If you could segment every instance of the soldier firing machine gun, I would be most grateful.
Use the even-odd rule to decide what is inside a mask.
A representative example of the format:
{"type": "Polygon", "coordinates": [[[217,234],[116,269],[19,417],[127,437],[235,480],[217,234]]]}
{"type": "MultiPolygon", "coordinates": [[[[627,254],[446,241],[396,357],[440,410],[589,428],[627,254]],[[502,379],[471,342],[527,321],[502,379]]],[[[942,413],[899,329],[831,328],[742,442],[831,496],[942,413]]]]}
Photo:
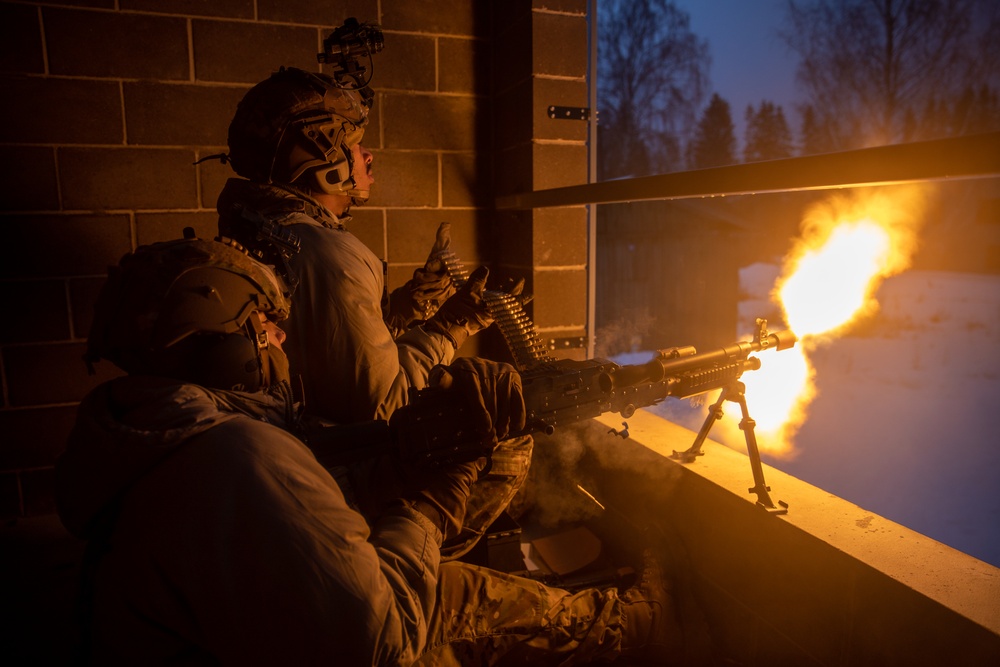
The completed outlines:
{"type": "MultiPolygon", "coordinates": [[[[509,436],[542,432],[550,434],[558,427],[614,411],[629,419],[637,408],[653,405],[668,397],[685,398],[716,389],[723,389],[690,449],[673,456],[687,463],[697,457],[713,423],[721,417],[724,401],[738,402],[744,415],[740,427],[744,431],[755,485],[748,490],[757,495],[757,504],[773,513],[786,513],[788,504],[774,505],[765,482],[752,420],[748,413],[744,384],[738,380],[745,371],[759,369],[762,362],[751,354],[773,348],[780,351],[794,346],[797,337],[790,331],[768,332],[766,320],[758,319],[754,339],[725,346],[710,352],[699,353],[691,346],[660,350],[655,358],[644,364],[621,365],[606,359],[558,360],[549,356],[534,327],[516,298],[500,292],[488,292],[485,298],[521,372],[527,419],[525,430],[509,436]]],[[[330,428],[313,435],[308,442],[323,465],[332,466],[391,452],[408,462],[453,463],[491,456],[494,443],[473,430],[463,401],[447,390],[434,387],[412,392],[409,403],[395,411],[388,421],[330,428]]],[[[442,256],[456,283],[462,284],[469,275],[448,250],[442,256]]]]}

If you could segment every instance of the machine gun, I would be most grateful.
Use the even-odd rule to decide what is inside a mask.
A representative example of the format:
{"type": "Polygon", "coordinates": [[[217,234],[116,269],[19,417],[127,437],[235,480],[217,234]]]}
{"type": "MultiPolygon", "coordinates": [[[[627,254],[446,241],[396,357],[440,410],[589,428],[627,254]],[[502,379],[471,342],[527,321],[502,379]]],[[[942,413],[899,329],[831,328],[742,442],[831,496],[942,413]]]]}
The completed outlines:
{"type": "MultiPolygon", "coordinates": [[[[745,371],[759,369],[762,362],[751,354],[773,348],[780,351],[792,347],[797,339],[791,331],[768,333],[766,320],[759,319],[753,340],[731,344],[710,352],[698,353],[692,346],[660,350],[655,358],[644,364],[621,365],[606,359],[570,360],[549,360],[521,373],[527,418],[524,430],[509,436],[543,432],[551,435],[557,427],[615,411],[627,419],[640,407],[652,406],[668,397],[685,398],[716,389],[724,390],[691,449],[685,453],[691,459],[701,453],[700,448],[714,421],[720,417],[723,400],[737,400],[742,406],[755,487],[749,489],[758,496],[758,505],[780,513],[770,498],[763,474],[740,377],[745,371]]],[[[434,387],[412,392],[409,403],[397,409],[388,420],[348,426],[333,426],[310,435],[308,443],[324,466],[342,465],[377,455],[394,454],[406,464],[446,464],[491,457],[495,442],[489,434],[479,433],[462,397],[449,390],[434,387]]]]}

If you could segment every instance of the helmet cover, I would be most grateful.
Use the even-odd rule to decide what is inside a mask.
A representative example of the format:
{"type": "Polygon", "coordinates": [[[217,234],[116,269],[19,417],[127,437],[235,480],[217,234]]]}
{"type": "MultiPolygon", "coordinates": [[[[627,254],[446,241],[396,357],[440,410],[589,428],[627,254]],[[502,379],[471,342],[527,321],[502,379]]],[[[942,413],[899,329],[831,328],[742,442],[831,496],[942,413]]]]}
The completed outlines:
{"type": "Polygon", "coordinates": [[[341,87],[329,76],[293,68],[283,68],[251,88],[239,104],[228,131],[229,159],[238,175],[258,182],[291,184],[297,182],[323,193],[357,196],[351,174],[353,167],[352,148],[361,142],[368,119],[369,107],[365,96],[357,91],[341,87]]]}
{"type": "Polygon", "coordinates": [[[87,362],[107,359],[128,373],[174,377],[217,388],[256,391],[271,382],[267,338],[256,312],[262,312],[275,321],[287,318],[290,306],[281,284],[270,268],[253,260],[241,250],[218,241],[187,239],[142,246],[109,269],[109,278],[99,296],[88,341],[87,362]]]}

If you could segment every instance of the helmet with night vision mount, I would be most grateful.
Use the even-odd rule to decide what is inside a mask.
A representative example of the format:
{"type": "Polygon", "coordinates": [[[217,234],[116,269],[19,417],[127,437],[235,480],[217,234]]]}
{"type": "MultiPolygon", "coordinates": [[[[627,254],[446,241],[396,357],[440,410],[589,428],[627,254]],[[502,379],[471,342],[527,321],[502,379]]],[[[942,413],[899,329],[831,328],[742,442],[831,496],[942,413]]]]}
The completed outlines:
{"type": "Polygon", "coordinates": [[[257,312],[276,322],[287,317],[290,306],[285,287],[268,267],[252,259],[241,248],[226,243],[192,238],[143,246],[123,257],[118,265],[109,268],[109,277],[98,299],[85,358],[89,364],[105,358],[130,374],[144,374],[175,378],[218,389],[256,391],[288,379],[288,363],[282,351],[270,341],[257,312]]]}
{"type": "Polygon", "coordinates": [[[228,131],[229,159],[238,174],[253,181],[266,183],[299,184],[322,193],[349,195],[357,205],[367,200],[370,192],[358,190],[352,177],[353,165],[352,148],[361,142],[368,119],[369,106],[358,91],[343,88],[331,77],[294,68],[282,68],[267,79],[254,86],[239,104],[228,131]]]}
{"type": "Polygon", "coordinates": [[[228,131],[229,160],[238,174],[253,181],[266,183],[297,184],[322,193],[350,196],[354,205],[363,204],[369,197],[369,190],[359,190],[352,177],[353,163],[352,148],[361,142],[374,94],[368,86],[373,73],[373,55],[383,50],[384,40],[380,26],[349,18],[325,39],[316,60],[330,66],[332,75],[284,67],[252,88],[239,104],[228,131]]]}

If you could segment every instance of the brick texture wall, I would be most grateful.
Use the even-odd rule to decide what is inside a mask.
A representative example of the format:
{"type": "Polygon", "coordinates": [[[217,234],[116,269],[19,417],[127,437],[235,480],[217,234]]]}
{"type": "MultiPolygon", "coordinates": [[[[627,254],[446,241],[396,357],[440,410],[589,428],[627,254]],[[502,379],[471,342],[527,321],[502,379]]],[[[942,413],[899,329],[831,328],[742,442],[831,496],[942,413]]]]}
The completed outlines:
{"type": "MultiPolygon", "coordinates": [[[[314,70],[323,38],[349,15],[384,26],[386,46],[375,62],[376,107],[365,142],[375,154],[377,183],[370,206],[357,211],[351,229],[389,264],[390,286],[401,283],[425,258],[439,221],[452,221],[455,251],[469,266],[487,262],[498,276],[525,276],[536,298],[531,311],[544,337],[586,334],[586,222],[583,208],[497,213],[492,206],[495,195],[586,182],[586,125],[547,118],[547,105],[586,106],[586,0],[212,0],[61,0],[57,2],[0,2],[0,69],[6,101],[0,126],[0,158],[6,166],[0,192],[0,296],[5,304],[0,341],[0,519],[52,512],[53,465],[72,426],[77,404],[89,390],[119,373],[106,361],[90,376],[81,360],[94,302],[109,265],[140,244],[175,238],[189,225],[204,239],[215,236],[215,199],[231,170],[215,160],[194,166],[198,158],[225,151],[227,125],[245,90],[283,64],[314,70]]],[[[484,336],[484,353],[497,343],[484,336]]]]}

